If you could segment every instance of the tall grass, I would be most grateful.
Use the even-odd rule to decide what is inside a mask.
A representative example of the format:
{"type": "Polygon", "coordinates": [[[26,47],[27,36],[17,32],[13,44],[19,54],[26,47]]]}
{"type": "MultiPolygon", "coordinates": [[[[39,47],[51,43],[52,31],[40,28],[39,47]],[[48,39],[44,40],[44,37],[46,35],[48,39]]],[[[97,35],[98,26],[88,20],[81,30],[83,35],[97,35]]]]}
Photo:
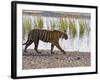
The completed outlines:
{"type": "Polygon", "coordinates": [[[77,27],[74,19],[69,19],[69,32],[73,39],[74,38],[77,36],[77,27]]]}
{"type": "Polygon", "coordinates": [[[88,34],[89,36],[90,28],[86,21],[82,20],[80,20],[79,23],[80,28],[79,33],[79,37],[82,38],[86,32],[87,36],[88,34]]]}
{"type": "Polygon", "coordinates": [[[43,18],[41,17],[36,17],[34,21],[34,28],[37,29],[42,29],[44,24],[43,22],[43,18]]]}
{"type": "Polygon", "coordinates": [[[32,28],[32,23],[31,19],[27,18],[25,18],[23,22],[23,38],[24,40],[26,33],[27,35],[32,28]]]}
{"type": "Polygon", "coordinates": [[[80,28],[79,31],[79,36],[81,39],[84,35],[85,31],[85,27],[84,22],[80,21],[79,24],[80,28]]]}
{"type": "Polygon", "coordinates": [[[89,35],[91,30],[88,22],[85,21],[86,29],[86,34],[89,35]]]}
{"type": "Polygon", "coordinates": [[[56,23],[53,19],[53,21],[50,21],[50,25],[52,31],[53,30],[56,28],[56,23]]]}
{"type": "Polygon", "coordinates": [[[60,30],[66,33],[68,28],[68,23],[66,19],[64,18],[60,18],[59,25],[59,30],[60,30]]]}

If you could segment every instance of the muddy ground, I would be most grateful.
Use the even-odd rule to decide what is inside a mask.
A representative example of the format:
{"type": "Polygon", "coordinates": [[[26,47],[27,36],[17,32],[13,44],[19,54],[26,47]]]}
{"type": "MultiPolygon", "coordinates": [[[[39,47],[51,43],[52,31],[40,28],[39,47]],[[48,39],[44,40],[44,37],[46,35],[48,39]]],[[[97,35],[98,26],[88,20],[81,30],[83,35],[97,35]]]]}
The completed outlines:
{"type": "Polygon", "coordinates": [[[38,50],[42,53],[40,54],[35,52],[34,50],[29,49],[26,51],[28,51],[27,53],[23,53],[23,55],[22,60],[23,58],[22,63],[22,68],[25,69],[41,69],[50,68],[54,68],[69,67],[82,67],[89,66],[91,65],[90,61],[91,63],[90,57],[90,55],[91,57],[90,52],[66,52],[66,54],[61,53],[63,52],[58,51],[54,51],[54,54],[52,54],[51,55],[50,50],[38,50]]]}

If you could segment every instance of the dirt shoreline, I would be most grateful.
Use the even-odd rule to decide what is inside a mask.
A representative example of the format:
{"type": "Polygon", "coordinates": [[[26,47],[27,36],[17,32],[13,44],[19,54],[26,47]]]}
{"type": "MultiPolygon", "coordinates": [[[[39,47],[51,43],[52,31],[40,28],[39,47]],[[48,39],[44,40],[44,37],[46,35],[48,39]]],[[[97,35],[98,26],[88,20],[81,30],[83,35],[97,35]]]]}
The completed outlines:
{"type": "Polygon", "coordinates": [[[22,68],[25,69],[40,69],[51,68],[55,68],[70,67],[82,67],[91,66],[91,53],[89,52],[66,52],[66,54],[64,54],[59,51],[54,51],[54,54],[52,54],[51,55],[50,50],[38,50],[42,53],[40,54],[36,53],[34,50],[28,49],[28,51],[27,49],[28,53],[23,53],[22,60],[22,68]]]}

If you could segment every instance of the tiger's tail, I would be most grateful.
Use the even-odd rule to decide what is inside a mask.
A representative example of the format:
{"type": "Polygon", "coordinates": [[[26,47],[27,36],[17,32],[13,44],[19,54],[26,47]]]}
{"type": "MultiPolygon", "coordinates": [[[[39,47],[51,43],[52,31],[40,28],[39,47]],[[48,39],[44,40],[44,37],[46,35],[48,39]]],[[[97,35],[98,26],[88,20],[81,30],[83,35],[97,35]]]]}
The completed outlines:
{"type": "Polygon", "coordinates": [[[26,42],[21,45],[26,45],[28,41],[28,39],[26,42]]]}
{"type": "Polygon", "coordinates": [[[28,42],[26,42],[21,45],[24,45],[28,42]]]}
{"type": "Polygon", "coordinates": [[[28,33],[28,38],[26,42],[21,45],[26,45],[28,43],[29,39],[29,35],[28,33]]]}

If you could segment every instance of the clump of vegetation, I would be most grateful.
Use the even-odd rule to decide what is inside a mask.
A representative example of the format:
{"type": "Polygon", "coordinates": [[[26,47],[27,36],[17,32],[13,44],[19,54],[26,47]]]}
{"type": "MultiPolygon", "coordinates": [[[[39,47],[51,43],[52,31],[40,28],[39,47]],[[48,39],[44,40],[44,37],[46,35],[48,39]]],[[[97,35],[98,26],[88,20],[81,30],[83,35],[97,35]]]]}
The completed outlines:
{"type": "Polygon", "coordinates": [[[43,22],[43,18],[41,17],[36,17],[36,19],[34,21],[34,28],[37,29],[42,29],[44,24],[43,22]]]}
{"type": "Polygon", "coordinates": [[[67,32],[68,26],[68,21],[67,23],[66,19],[62,18],[60,18],[59,26],[59,30],[64,31],[62,32],[67,32]]]}
{"type": "Polygon", "coordinates": [[[86,33],[88,36],[90,32],[90,28],[89,23],[88,24],[85,20],[86,29],[86,33]]]}
{"type": "Polygon", "coordinates": [[[52,31],[53,30],[56,28],[56,24],[55,21],[50,21],[50,25],[52,31]]]}
{"type": "Polygon", "coordinates": [[[87,25],[86,21],[80,20],[82,21],[79,21],[80,30],[79,31],[79,37],[82,38],[86,32],[87,35],[88,33],[89,35],[90,29],[90,28],[88,24],[87,25]]]}
{"type": "Polygon", "coordinates": [[[79,33],[79,37],[82,38],[85,32],[85,27],[84,22],[80,21],[79,24],[80,28],[79,33]]]}
{"type": "Polygon", "coordinates": [[[75,38],[77,34],[77,27],[75,22],[73,18],[73,20],[69,19],[69,32],[72,37],[75,38]]]}
{"type": "Polygon", "coordinates": [[[32,28],[32,23],[31,19],[27,18],[25,18],[23,22],[23,40],[24,38],[27,33],[29,33],[29,32],[32,28]]]}

